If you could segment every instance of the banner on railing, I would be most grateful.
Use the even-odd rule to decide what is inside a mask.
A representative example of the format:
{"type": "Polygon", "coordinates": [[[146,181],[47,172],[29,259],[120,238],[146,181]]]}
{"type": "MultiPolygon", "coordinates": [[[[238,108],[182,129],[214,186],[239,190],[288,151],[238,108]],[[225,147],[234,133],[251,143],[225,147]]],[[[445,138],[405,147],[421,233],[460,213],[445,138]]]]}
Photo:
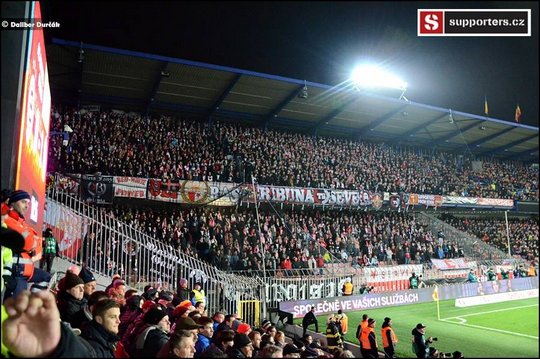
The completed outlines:
{"type": "Polygon", "coordinates": [[[237,203],[239,198],[243,195],[241,186],[231,183],[206,182],[200,181],[190,181],[182,180],[182,181],[154,179],[148,180],[148,193],[147,198],[152,200],[191,204],[198,204],[211,202],[215,205],[233,205],[237,203]]]}
{"type": "Polygon", "coordinates": [[[352,206],[356,207],[363,206],[369,206],[373,205],[373,199],[374,193],[367,191],[358,191],[331,189],[300,188],[296,187],[288,187],[265,185],[257,185],[258,199],[263,202],[271,202],[295,204],[321,205],[328,206],[352,206]]]}
{"type": "Polygon", "coordinates": [[[72,175],[64,175],[56,172],[55,177],[55,185],[57,190],[59,190],[69,193],[67,194],[78,195],[80,188],[79,182],[80,183],[80,174],[72,175]]]}
{"type": "Polygon", "coordinates": [[[444,196],[444,205],[462,205],[475,206],[494,207],[513,208],[515,202],[511,199],[506,199],[484,198],[470,197],[448,196],[444,196]]]}
{"type": "Polygon", "coordinates": [[[87,221],[81,216],[77,214],[65,206],[61,206],[51,201],[47,201],[44,216],[44,222],[46,226],[52,229],[54,238],[57,240],[59,246],[60,254],[72,259],[76,259],[77,253],[81,245],[82,236],[87,230],[87,221]]]}
{"type": "Polygon", "coordinates": [[[115,176],[113,180],[114,194],[115,197],[122,197],[135,198],[146,199],[147,184],[148,180],[146,178],[128,177],[123,177],[115,176]]]}
{"type": "Polygon", "coordinates": [[[455,258],[453,259],[431,259],[432,263],[437,269],[442,270],[447,270],[468,269],[473,267],[477,267],[475,262],[474,265],[470,262],[466,262],[463,258],[455,258]]]}
{"type": "Polygon", "coordinates": [[[352,278],[349,276],[347,277],[315,278],[296,278],[292,279],[271,277],[267,279],[266,288],[266,297],[268,302],[277,302],[295,300],[301,300],[332,297],[342,295],[342,287],[346,280],[352,278]]]}
{"type": "Polygon", "coordinates": [[[89,175],[82,175],[81,184],[82,188],[81,193],[83,201],[88,203],[103,204],[108,204],[112,203],[113,193],[113,176],[89,175]]]}
{"type": "MultiPolygon", "coordinates": [[[[179,203],[194,204],[209,203],[213,205],[234,205],[241,201],[253,203],[255,199],[252,185],[246,184],[164,179],[152,179],[129,177],[119,177],[105,176],[82,175],[82,194],[84,199],[96,203],[110,203],[113,195],[117,197],[145,198],[153,200],[179,203]]],[[[380,209],[384,203],[396,210],[410,206],[422,205],[428,207],[438,207],[447,206],[496,207],[513,208],[513,200],[469,197],[447,196],[427,194],[401,193],[379,193],[363,190],[324,189],[318,188],[275,186],[271,185],[256,185],[257,201],[301,205],[349,207],[357,208],[370,206],[375,209],[380,209]]],[[[70,182],[66,179],[59,177],[68,188],[77,188],[75,183],[70,182]]]]}
{"type": "Polygon", "coordinates": [[[369,282],[384,282],[402,280],[409,279],[413,272],[417,275],[422,275],[423,271],[423,265],[420,264],[416,265],[401,265],[397,266],[377,267],[365,267],[362,269],[364,278],[369,282]]]}

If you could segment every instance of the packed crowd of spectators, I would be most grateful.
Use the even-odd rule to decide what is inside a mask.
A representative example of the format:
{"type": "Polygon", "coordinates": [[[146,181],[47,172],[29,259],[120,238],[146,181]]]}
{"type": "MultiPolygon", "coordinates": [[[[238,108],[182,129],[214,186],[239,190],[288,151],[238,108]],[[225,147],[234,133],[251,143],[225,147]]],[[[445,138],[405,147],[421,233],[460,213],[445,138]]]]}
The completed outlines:
{"type": "Polygon", "coordinates": [[[337,350],[323,345],[308,334],[301,338],[286,339],[285,334],[267,319],[261,321],[259,327],[253,327],[235,313],[207,312],[207,298],[200,282],[195,284],[193,289],[187,287],[187,280],[181,279],[176,292],[149,285],[140,293],[136,290],[127,288],[124,280],[116,274],[106,290],[96,290],[96,279],[88,269],[71,266],[53,289],[32,293],[26,291],[5,300],[6,315],[2,314],[2,356],[29,357],[150,358],[301,358],[325,358],[342,357],[343,349],[337,350]]]}
{"type": "MultiPolygon", "coordinates": [[[[488,244],[493,245],[501,249],[504,253],[508,253],[508,242],[506,222],[504,216],[487,218],[477,218],[469,216],[463,217],[459,217],[449,214],[443,214],[440,218],[449,224],[463,231],[473,235],[481,239],[488,244]]],[[[533,261],[537,264],[539,259],[538,248],[539,222],[538,215],[524,218],[508,218],[508,232],[510,244],[510,248],[512,256],[517,255],[528,261],[533,261]]]]}
{"type": "Polygon", "coordinates": [[[270,270],[276,275],[287,275],[296,269],[308,269],[311,274],[320,274],[327,263],[339,261],[349,263],[354,267],[375,266],[387,264],[400,264],[429,263],[431,258],[452,258],[465,256],[457,244],[450,241],[440,241],[411,215],[403,212],[367,212],[328,210],[323,212],[314,209],[298,211],[288,210],[278,212],[271,208],[260,208],[260,221],[262,238],[257,238],[257,222],[255,210],[246,208],[193,208],[170,211],[157,211],[153,209],[122,207],[117,205],[108,213],[137,229],[182,251],[224,270],[249,270],[253,272],[263,269],[262,258],[266,258],[265,269],[270,270]]]}
{"type": "Polygon", "coordinates": [[[73,130],[66,146],[62,136],[51,136],[49,148],[49,170],[65,173],[88,173],[99,172],[109,175],[200,180],[205,181],[238,182],[250,181],[252,174],[260,184],[399,192],[513,199],[538,201],[538,171],[518,162],[501,161],[496,159],[483,159],[481,168],[473,171],[473,161],[478,160],[471,157],[439,152],[428,154],[425,150],[392,147],[387,145],[333,138],[314,137],[302,134],[252,128],[220,122],[207,123],[189,119],[179,120],[164,116],[148,119],[135,114],[125,114],[117,111],[105,112],[74,111],[53,108],[51,131],[62,132],[66,124],[73,130]]]}

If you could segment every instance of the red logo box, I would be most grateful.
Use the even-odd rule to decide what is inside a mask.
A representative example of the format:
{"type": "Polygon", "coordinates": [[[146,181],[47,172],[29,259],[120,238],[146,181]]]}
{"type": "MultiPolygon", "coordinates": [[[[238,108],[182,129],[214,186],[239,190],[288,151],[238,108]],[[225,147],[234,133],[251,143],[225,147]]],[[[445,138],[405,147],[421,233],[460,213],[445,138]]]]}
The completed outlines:
{"type": "Polygon", "coordinates": [[[444,11],[432,10],[418,10],[418,35],[444,34],[444,11]]]}

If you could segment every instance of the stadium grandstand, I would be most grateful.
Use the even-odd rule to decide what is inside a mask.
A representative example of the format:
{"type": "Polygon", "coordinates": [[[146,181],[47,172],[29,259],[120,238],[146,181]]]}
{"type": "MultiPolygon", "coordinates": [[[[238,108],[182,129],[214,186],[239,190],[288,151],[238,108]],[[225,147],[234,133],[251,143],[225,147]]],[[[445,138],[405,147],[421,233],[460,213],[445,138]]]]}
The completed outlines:
{"type": "MultiPolygon", "coordinates": [[[[2,357],[303,357],[427,357],[538,356],[538,127],[489,117],[478,115],[408,100],[404,91],[366,91],[346,83],[334,86],[284,76],[58,38],[46,42],[41,30],[3,32],[3,52],[14,58],[9,66],[24,69],[5,80],[10,96],[2,97],[2,134],[14,133],[2,147],[2,357]],[[508,311],[516,316],[514,329],[491,314],[508,311]],[[497,343],[489,350],[490,337],[497,343]]],[[[2,7],[12,18],[41,18],[39,2],[20,2],[27,5],[2,7]]]]}

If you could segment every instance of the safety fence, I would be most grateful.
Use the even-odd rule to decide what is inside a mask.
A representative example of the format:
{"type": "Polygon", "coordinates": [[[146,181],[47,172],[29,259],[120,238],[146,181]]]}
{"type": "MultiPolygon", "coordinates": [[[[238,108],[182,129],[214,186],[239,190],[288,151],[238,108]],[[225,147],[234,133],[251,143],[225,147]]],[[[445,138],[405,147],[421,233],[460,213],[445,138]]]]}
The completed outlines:
{"type": "Polygon", "coordinates": [[[416,219],[421,223],[427,226],[435,236],[440,230],[444,235],[444,240],[447,241],[449,240],[457,243],[461,246],[466,257],[476,260],[482,260],[486,261],[501,260],[508,258],[508,254],[486,243],[474,236],[460,230],[450,225],[430,214],[425,212],[420,212],[416,219]]]}
{"type": "Polygon", "coordinates": [[[259,278],[226,273],[175,248],[145,234],[117,219],[105,209],[91,206],[64,192],[52,188],[48,190],[45,215],[45,225],[51,228],[54,236],[59,243],[60,256],[74,264],[87,266],[91,271],[109,277],[119,273],[129,286],[141,290],[147,285],[158,286],[175,292],[180,279],[184,278],[188,280],[188,287],[192,288],[196,282],[201,282],[207,296],[209,313],[219,310],[229,313],[236,312],[240,300],[261,300],[263,283],[259,278]]]}
{"type": "Polygon", "coordinates": [[[238,307],[237,314],[238,312],[238,317],[242,319],[242,321],[256,327],[260,326],[261,322],[260,318],[261,312],[261,300],[240,300],[238,303],[238,307]]]}

